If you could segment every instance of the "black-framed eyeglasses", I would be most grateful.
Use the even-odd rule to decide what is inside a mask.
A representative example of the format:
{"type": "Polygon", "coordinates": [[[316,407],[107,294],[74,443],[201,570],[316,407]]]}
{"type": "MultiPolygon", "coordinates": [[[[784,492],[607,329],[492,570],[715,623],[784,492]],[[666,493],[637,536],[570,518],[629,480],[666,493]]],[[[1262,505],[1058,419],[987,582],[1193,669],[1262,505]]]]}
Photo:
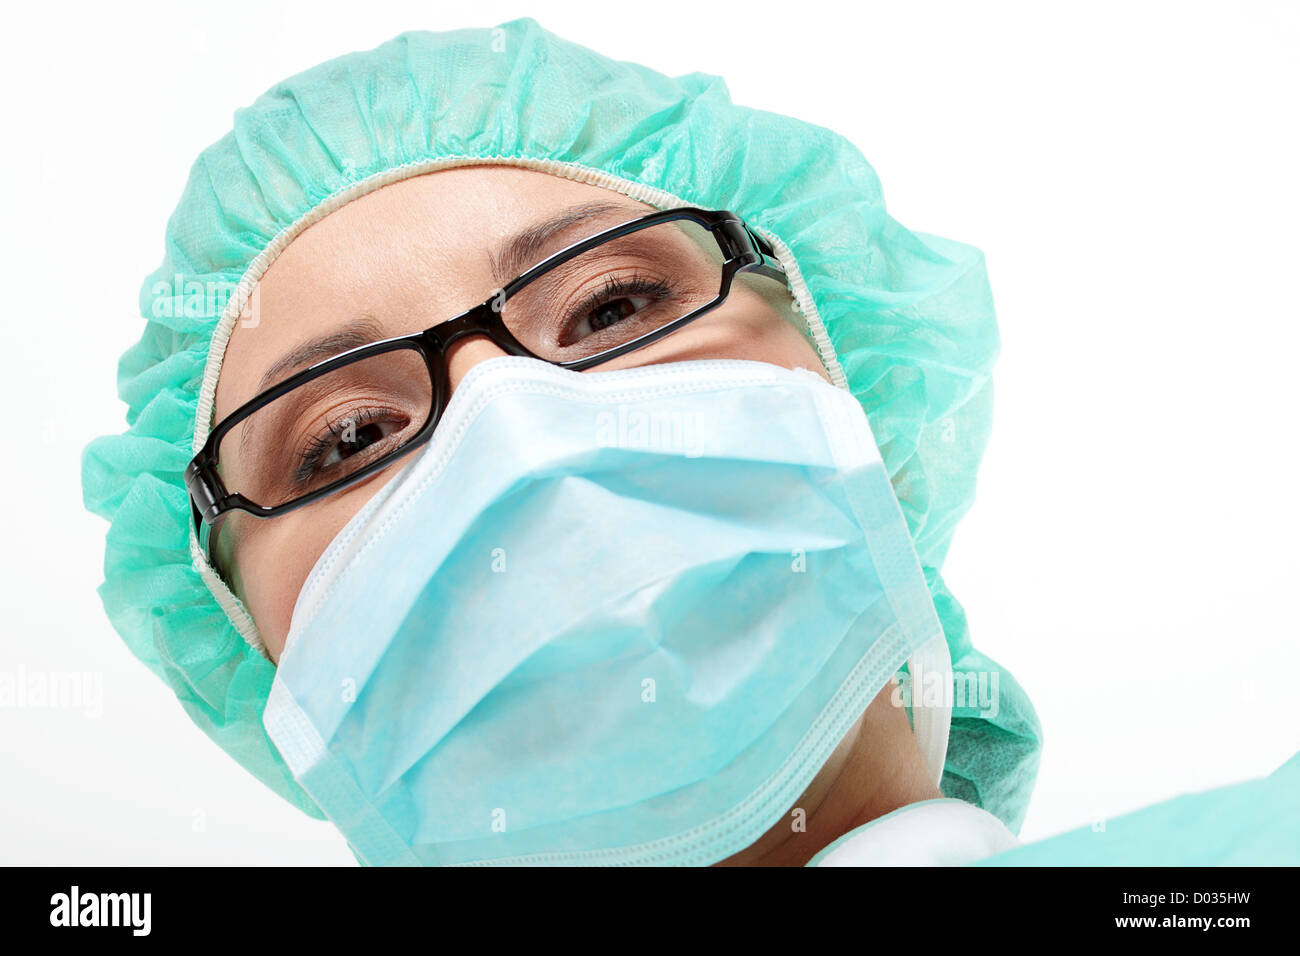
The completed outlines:
{"type": "Polygon", "coordinates": [[[507,354],[532,357],[580,372],[661,340],[724,302],[738,273],[757,273],[789,284],[771,246],[730,211],[686,207],[656,212],[609,229],[575,243],[533,265],[480,304],[422,331],[366,344],[321,361],[259,393],[216,425],[183,474],[200,538],[234,509],[269,519],[353,485],[428,441],[451,396],[445,360],[446,348],[467,336],[484,335],[507,354]]]}

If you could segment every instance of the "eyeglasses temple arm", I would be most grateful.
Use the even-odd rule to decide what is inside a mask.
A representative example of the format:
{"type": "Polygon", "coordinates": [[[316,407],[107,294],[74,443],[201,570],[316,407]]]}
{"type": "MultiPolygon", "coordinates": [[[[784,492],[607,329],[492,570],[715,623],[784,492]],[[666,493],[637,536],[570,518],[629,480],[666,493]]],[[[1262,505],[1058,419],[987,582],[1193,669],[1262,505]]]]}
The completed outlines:
{"type": "Polygon", "coordinates": [[[789,283],[788,275],[785,270],[780,264],[773,248],[768,241],[747,226],[745,228],[754,245],[766,260],[764,263],[755,265],[745,270],[767,276],[788,285],[789,283]]]}

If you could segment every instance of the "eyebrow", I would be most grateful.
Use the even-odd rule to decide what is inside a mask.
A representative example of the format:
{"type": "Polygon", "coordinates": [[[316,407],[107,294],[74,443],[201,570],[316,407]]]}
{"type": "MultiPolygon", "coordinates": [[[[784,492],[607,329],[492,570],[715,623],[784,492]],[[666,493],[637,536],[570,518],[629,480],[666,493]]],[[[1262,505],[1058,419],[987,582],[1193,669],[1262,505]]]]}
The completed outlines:
{"type": "Polygon", "coordinates": [[[324,336],[314,339],[295,347],[283,355],[265,372],[254,394],[260,394],[272,385],[319,360],[323,360],[383,338],[383,331],[373,315],[366,314],[353,322],[324,336]]]}
{"type": "Polygon", "coordinates": [[[501,287],[541,259],[540,253],[552,239],[573,227],[609,213],[618,212],[633,217],[644,210],[624,202],[597,200],[570,207],[555,216],[531,225],[506,240],[495,254],[489,254],[492,272],[497,285],[501,287]]]}

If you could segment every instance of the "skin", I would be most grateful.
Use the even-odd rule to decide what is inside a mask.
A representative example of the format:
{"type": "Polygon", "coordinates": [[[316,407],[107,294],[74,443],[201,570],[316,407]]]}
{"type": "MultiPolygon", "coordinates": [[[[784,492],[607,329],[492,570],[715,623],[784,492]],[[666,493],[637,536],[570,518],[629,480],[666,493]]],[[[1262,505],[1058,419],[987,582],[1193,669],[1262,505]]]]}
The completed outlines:
{"type": "MultiPolygon", "coordinates": [[[[289,244],[260,280],[257,324],[236,324],[226,350],[216,392],[216,422],[259,393],[264,375],[289,351],[368,317],[368,341],[420,331],[489,298],[500,285],[491,269],[491,253],[517,231],[578,205],[599,201],[619,206],[559,233],[532,261],[603,229],[655,210],[609,190],[507,165],[453,168],[397,182],[353,201],[309,227],[289,244]]],[[[927,778],[904,711],[893,704],[888,685],[852,728],[795,806],[806,811],[806,830],[797,830],[784,820],[726,864],[800,865],[841,833],[905,804],[942,795],[927,778]]],[[[222,525],[216,547],[236,592],[250,611],[273,661],[279,661],[298,592],[318,558],[349,519],[411,459],[407,458],[351,488],[269,521],[234,511],[222,525]]],[[[827,373],[790,306],[789,290],[769,278],[741,275],[724,304],[662,341],[597,367],[601,370],[697,359],[738,358],[827,373]]],[[[474,364],[505,354],[482,336],[461,340],[448,351],[447,368],[453,390],[474,364]]]]}

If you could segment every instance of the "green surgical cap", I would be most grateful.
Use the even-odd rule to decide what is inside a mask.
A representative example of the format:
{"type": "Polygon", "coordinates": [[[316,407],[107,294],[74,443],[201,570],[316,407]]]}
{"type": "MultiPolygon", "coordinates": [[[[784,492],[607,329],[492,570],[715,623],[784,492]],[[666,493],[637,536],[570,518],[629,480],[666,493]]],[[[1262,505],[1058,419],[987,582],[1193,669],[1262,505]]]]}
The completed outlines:
{"type": "Polygon", "coordinates": [[[994,702],[956,700],[942,790],[991,811],[1018,832],[1037,770],[1040,727],[1029,699],[1006,671],[971,646],[964,613],[939,573],[956,524],[970,506],[991,420],[990,374],[999,344],[982,255],[970,246],[906,231],[886,213],[877,176],[856,147],[829,129],[733,103],[723,79],[699,72],[671,78],[636,64],[612,60],[520,18],[490,29],[404,33],[372,50],[341,56],[285,80],[234,114],[233,130],[199,154],[165,233],[163,262],[141,285],[142,338],[118,362],[118,394],[127,404],[127,432],[91,441],[81,460],[85,505],[109,520],[101,597],[109,617],[132,651],[173,688],[191,719],[257,777],[314,818],[324,816],[295,781],[263,730],[261,716],[274,672],[246,609],[212,571],[194,543],[183,469],[210,429],[216,381],[228,336],[265,269],[296,234],[347,201],[402,178],[469,163],[510,163],[609,188],[659,208],[687,205],[731,209],[770,239],[792,277],[793,298],[832,377],[864,405],[902,506],[949,642],[958,683],[983,681],[997,693],[994,702]]]}

